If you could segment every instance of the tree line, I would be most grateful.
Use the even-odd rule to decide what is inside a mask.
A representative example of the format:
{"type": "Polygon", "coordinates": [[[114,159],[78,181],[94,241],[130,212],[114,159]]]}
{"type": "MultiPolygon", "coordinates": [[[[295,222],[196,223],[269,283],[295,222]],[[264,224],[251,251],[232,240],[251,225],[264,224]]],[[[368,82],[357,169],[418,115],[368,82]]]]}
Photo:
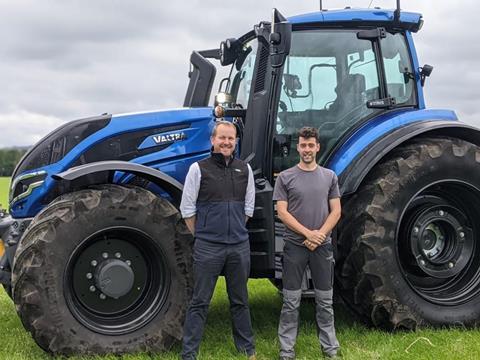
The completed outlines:
{"type": "Polygon", "coordinates": [[[3,149],[0,149],[0,177],[10,177],[12,174],[16,165],[28,149],[26,148],[7,148],[3,149]]]}

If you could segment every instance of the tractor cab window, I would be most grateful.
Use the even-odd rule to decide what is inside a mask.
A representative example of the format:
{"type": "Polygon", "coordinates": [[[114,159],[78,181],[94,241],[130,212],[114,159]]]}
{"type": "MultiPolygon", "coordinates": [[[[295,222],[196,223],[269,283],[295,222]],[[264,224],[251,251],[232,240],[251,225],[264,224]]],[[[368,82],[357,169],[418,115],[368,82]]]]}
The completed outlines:
{"type": "Polygon", "coordinates": [[[275,173],[292,166],[299,161],[296,146],[298,142],[297,133],[302,126],[311,126],[319,129],[321,148],[318,161],[321,162],[341,137],[360,121],[381,110],[367,108],[366,101],[379,98],[379,79],[376,63],[376,58],[371,41],[357,39],[356,31],[344,30],[293,31],[290,54],[285,64],[275,132],[273,168],[275,173]]]}
{"type": "Polygon", "coordinates": [[[378,97],[379,80],[378,80],[376,63],[375,59],[375,55],[372,49],[366,51],[349,53],[347,57],[347,63],[348,73],[353,77],[358,77],[362,83],[361,84],[361,89],[364,93],[362,97],[367,98],[378,97]]]}
{"type": "Polygon", "coordinates": [[[239,105],[244,108],[247,108],[254,70],[258,44],[256,39],[248,42],[243,46],[241,55],[240,55],[232,66],[231,73],[228,80],[227,90],[233,97],[234,103],[239,105]]]}
{"type": "Polygon", "coordinates": [[[395,99],[397,105],[414,105],[415,100],[414,85],[415,84],[412,67],[406,41],[402,33],[393,34],[387,33],[387,37],[382,40],[381,44],[388,94],[395,99]]]}

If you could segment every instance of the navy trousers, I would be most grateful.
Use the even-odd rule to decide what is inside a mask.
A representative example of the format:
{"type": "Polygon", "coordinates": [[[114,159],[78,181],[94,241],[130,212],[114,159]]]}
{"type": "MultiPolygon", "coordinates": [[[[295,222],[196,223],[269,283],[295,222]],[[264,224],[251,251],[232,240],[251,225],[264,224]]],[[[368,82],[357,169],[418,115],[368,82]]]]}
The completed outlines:
{"type": "Polygon", "coordinates": [[[184,326],[182,359],[187,360],[196,359],[198,352],[206,321],[208,309],[218,277],[222,272],[225,276],[228,296],[230,303],[230,309],[232,321],[232,329],[234,342],[238,351],[252,356],[255,352],[255,347],[248,303],[247,282],[250,270],[250,247],[248,241],[232,245],[228,245],[208,242],[196,239],[194,246],[194,262],[193,266],[194,276],[194,287],[192,299],[188,309],[184,326]]]}

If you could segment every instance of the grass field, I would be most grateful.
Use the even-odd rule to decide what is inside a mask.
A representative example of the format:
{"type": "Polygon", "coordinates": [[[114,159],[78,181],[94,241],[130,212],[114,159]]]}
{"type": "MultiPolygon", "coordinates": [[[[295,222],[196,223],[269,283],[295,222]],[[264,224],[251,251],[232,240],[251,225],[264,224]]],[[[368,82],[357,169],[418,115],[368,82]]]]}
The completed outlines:
{"type": "MultiPolygon", "coordinates": [[[[355,322],[339,304],[336,308],[336,317],[337,331],[344,359],[480,359],[480,331],[460,329],[441,330],[425,329],[415,332],[404,332],[390,333],[369,329],[355,322]]],[[[250,302],[253,322],[257,345],[258,359],[272,360],[278,358],[278,344],[276,336],[276,330],[279,312],[281,307],[281,299],[276,290],[267,280],[251,280],[249,284],[250,302]]],[[[199,359],[245,359],[236,354],[231,337],[228,304],[224,281],[220,279],[210,309],[208,321],[199,359]]],[[[16,314],[12,302],[4,292],[0,289],[0,359],[18,360],[37,359],[53,359],[38,348],[30,336],[23,328],[16,314]]],[[[297,359],[317,359],[321,358],[316,337],[313,303],[304,300],[301,310],[301,323],[297,345],[297,359]]],[[[74,357],[70,359],[116,359],[133,360],[162,359],[178,359],[179,349],[178,345],[166,354],[142,354],[117,357],[112,356],[100,357],[74,357]]],[[[7,179],[0,178],[0,203],[6,205],[7,179]]]]}
{"type": "Polygon", "coordinates": [[[6,177],[0,177],[0,207],[7,208],[8,202],[8,190],[10,182],[10,179],[6,177]]]}

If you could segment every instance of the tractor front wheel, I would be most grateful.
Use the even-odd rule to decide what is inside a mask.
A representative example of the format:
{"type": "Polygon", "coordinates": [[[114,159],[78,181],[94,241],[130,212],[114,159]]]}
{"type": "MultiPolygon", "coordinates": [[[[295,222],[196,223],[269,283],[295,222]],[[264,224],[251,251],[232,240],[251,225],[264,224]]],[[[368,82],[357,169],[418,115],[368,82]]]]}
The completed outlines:
{"type": "Polygon", "coordinates": [[[191,257],[192,240],[176,208],[168,202],[141,188],[106,185],[98,188],[84,190],[62,196],[37,215],[27,230],[19,245],[14,262],[13,277],[13,296],[17,311],[23,323],[40,347],[51,353],[67,355],[76,354],[117,354],[144,351],[160,351],[168,349],[175,340],[181,339],[183,321],[192,286],[191,257]]]}

